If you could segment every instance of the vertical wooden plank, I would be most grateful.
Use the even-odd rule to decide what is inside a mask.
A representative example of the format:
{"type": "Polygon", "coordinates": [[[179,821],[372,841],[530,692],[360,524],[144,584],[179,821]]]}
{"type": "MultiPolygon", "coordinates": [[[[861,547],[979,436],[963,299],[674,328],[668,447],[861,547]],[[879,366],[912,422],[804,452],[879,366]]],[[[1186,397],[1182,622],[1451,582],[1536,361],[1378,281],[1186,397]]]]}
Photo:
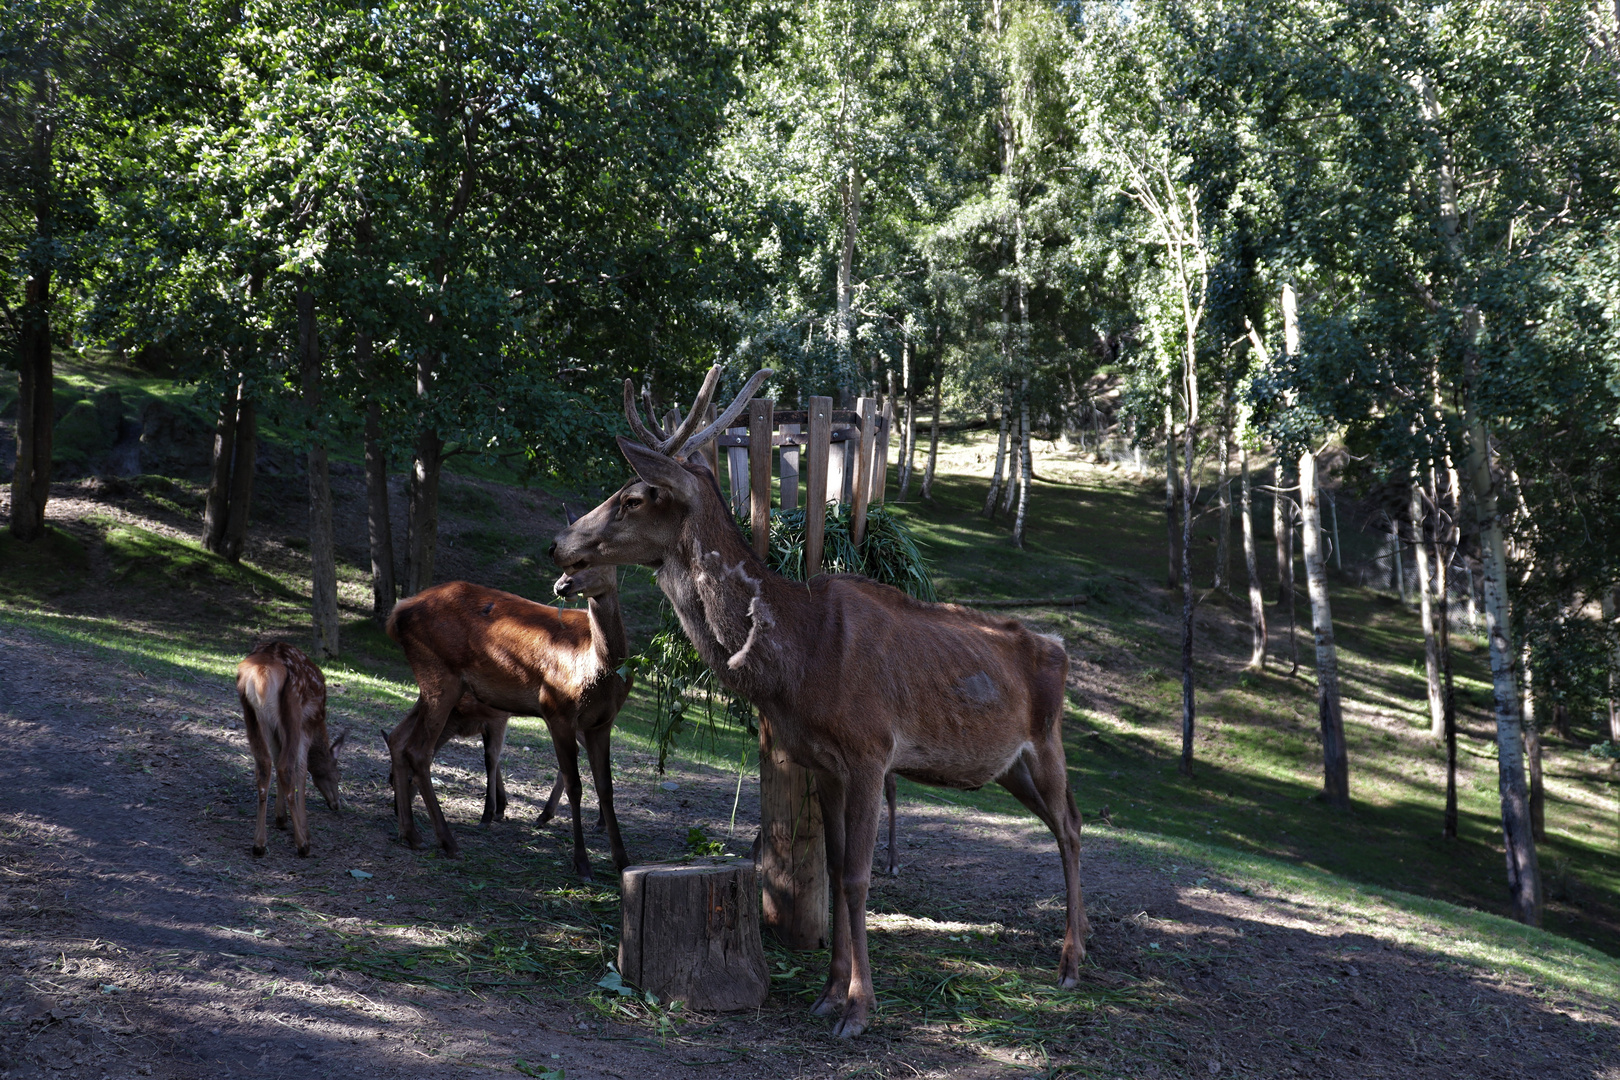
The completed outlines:
{"type": "Polygon", "coordinates": [[[771,399],[755,398],[749,402],[749,448],[750,518],[755,552],[763,559],[768,557],[770,537],[770,521],[772,446],[774,403],[771,399]]]}
{"type": "Polygon", "coordinates": [[[882,505],[885,499],[891,433],[894,427],[895,417],[895,397],[891,394],[884,402],[881,418],[880,430],[876,434],[875,464],[870,491],[870,499],[873,504],[882,505]]]}
{"type": "MultiPolygon", "coordinates": [[[[846,501],[844,478],[846,474],[845,459],[846,443],[830,443],[828,480],[826,489],[828,502],[841,503],[846,501]]],[[[829,423],[829,437],[835,431],[841,430],[842,426],[829,423]]]]}
{"type": "Polygon", "coordinates": [[[855,461],[854,498],[851,526],[851,539],[854,544],[860,545],[864,539],[872,478],[873,456],[876,440],[875,428],[877,413],[875,398],[860,397],[857,404],[860,421],[860,437],[855,461]]]}
{"type": "MultiPolygon", "coordinates": [[[[739,516],[748,508],[748,448],[744,446],[728,446],[726,450],[728,474],[728,487],[731,511],[734,516],[739,516]]],[[[726,428],[726,433],[730,435],[746,435],[749,430],[745,427],[726,428]]]]}
{"type": "Polygon", "coordinates": [[[811,397],[809,401],[808,464],[808,478],[805,514],[806,528],[806,553],[805,574],[806,580],[821,572],[822,567],[831,425],[832,401],[831,397],[811,397]]]}
{"type": "MultiPolygon", "coordinates": [[[[701,450],[702,455],[712,473],[718,482],[719,471],[718,458],[718,447],[716,441],[711,438],[701,450]]],[[[716,407],[712,403],[705,408],[702,424],[705,428],[716,419],[716,407]]]]}
{"type": "Polygon", "coordinates": [[[796,509],[799,505],[798,492],[800,472],[800,452],[798,447],[788,445],[785,440],[789,437],[797,437],[801,430],[799,424],[783,424],[780,429],[784,439],[780,452],[780,506],[783,511],[796,509]]]}

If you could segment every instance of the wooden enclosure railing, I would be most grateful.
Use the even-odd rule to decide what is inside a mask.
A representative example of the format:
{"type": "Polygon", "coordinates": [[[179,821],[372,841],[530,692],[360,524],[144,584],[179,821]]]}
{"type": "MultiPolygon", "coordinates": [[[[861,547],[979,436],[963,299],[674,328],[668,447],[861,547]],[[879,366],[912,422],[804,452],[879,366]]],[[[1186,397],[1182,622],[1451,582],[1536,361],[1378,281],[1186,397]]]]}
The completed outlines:
{"type": "Polygon", "coordinates": [[[719,477],[717,448],[725,451],[727,466],[726,486],[734,515],[748,514],[756,550],[763,557],[768,551],[773,486],[777,488],[779,509],[790,510],[800,506],[800,478],[805,477],[806,579],[821,571],[824,551],[825,508],[828,502],[853,505],[852,539],[858,544],[864,537],[868,506],[883,501],[893,417],[892,403],[885,403],[880,412],[876,398],[860,397],[855,410],[833,410],[831,397],[810,397],[807,410],[776,410],[771,399],[755,398],[749,404],[749,426],[729,428],[709,448],[711,470],[719,477]],[[778,466],[773,485],[773,452],[778,466]]]}

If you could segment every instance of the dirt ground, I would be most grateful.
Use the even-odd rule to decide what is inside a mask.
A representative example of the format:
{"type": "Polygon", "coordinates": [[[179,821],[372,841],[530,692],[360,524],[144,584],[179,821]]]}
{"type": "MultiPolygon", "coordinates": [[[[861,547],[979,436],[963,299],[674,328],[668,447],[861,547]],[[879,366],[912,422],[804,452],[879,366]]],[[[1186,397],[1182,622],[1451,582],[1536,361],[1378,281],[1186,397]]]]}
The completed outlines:
{"type": "MultiPolygon", "coordinates": [[[[311,793],[315,857],[297,860],[287,835],[272,833],[269,855],[251,859],[251,769],[231,687],[222,680],[167,681],[2,623],[0,627],[0,1077],[478,1077],[492,1071],[546,1077],[1002,1077],[1007,1075],[1620,1078],[1620,1008],[1550,993],[1517,977],[1495,977],[1383,939],[1349,915],[1280,896],[1247,893],[1196,868],[1153,865],[1104,826],[1088,825],[1083,869],[1094,936],[1074,1021],[1026,1043],[917,1002],[911,983],[944,986],[987,948],[1049,1000],[1062,922],[1061,877],[1053,843],[1038,824],[921,799],[901,803],[898,879],[879,878],[872,894],[872,943],[881,1010],[870,1034],[844,1044],[804,1007],[825,958],[807,955],[798,974],[773,950],[781,987],[758,1013],[687,1017],[659,1028],[642,1019],[620,1022],[590,997],[618,935],[611,891],[569,899],[566,828],[532,826],[554,774],[549,748],[531,737],[516,738],[507,771],[513,806],[507,822],[477,829],[484,777],[473,744],[448,747],[435,770],[467,856],[458,863],[404,849],[394,838],[381,745],[334,686],[334,725],[355,724],[357,744],[344,752],[346,814],[332,816],[311,793]],[[366,959],[378,943],[455,939],[483,921],[559,935],[558,968],[471,982],[400,981],[410,972],[366,959]]],[[[615,764],[626,841],[637,862],[677,856],[691,824],[724,838],[737,806],[736,850],[746,850],[758,805],[751,781],[696,767],[657,776],[646,756],[619,750],[615,764]]],[[[604,841],[589,833],[598,877],[610,876],[604,841]]]]}

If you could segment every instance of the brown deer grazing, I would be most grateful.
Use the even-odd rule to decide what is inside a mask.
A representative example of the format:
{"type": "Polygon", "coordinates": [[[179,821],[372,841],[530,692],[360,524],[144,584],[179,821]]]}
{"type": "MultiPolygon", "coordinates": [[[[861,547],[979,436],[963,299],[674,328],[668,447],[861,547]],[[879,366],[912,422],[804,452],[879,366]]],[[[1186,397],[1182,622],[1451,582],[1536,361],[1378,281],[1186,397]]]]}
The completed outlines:
{"type": "Polygon", "coordinates": [[[295,847],[300,858],[310,855],[310,842],[305,799],[307,772],[333,811],[340,811],[339,769],[334,755],[346,739],[346,731],[330,742],[326,724],[326,691],[323,673],[302,651],[286,643],[274,642],[259,647],[238,665],[237,684],[250,748],[254,758],[258,801],[253,856],[263,856],[267,849],[267,804],[272,768],[278,784],[277,829],[285,829],[290,812],[295,847]]]}
{"type": "Polygon", "coordinates": [[[734,420],[769,372],[758,372],[723,415],[694,435],[719,375],[718,366],[709,373],[692,412],[668,438],[652,433],[637,414],[629,382],[625,384],[625,414],[641,443],[622,437],[617,442],[638,477],[558,536],[551,554],[570,573],[610,563],[652,565],[688,636],[725,686],[750,700],[769,721],[778,748],[815,774],[822,809],[834,916],[830,974],[812,1010],[823,1015],[844,1007],[835,1034],[854,1037],[867,1027],[874,1001],[865,930],[865,910],[887,771],[916,781],[969,790],[997,780],[1043,821],[1057,838],[1067,885],[1068,919],[1059,968],[1060,985],[1076,985],[1088,930],[1079,878],[1080,817],[1069,788],[1061,731],[1068,663],[1062,644],[1012,621],[953,605],[922,603],[891,587],[855,575],[820,575],[803,584],[774,574],[742,538],[708,469],[686,458],[734,420]]]}
{"type": "MultiPolygon", "coordinates": [[[[607,566],[562,575],[554,585],[558,596],[583,595],[589,599],[587,610],[561,610],[503,592],[459,581],[435,586],[397,604],[387,623],[387,633],[402,647],[419,686],[419,702],[387,738],[400,835],[412,847],[421,846],[411,806],[419,789],[441,848],[452,858],[459,852],[435,796],[428,773],[452,714],[472,715],[462,704],[467,695],[488,712],[542,717],[548,726],[572,809],[575,871],[585,878],[591,877],[581,821],[578,743],[585,746],[616,867],[629,865],[613,808],[609,746],[612,724],[630,689],[617,670],[629,652],[617,596],[615,567],[607,566]]],[[[486,814],[499,811],[499,748],[486,793],[486,814]]]]}

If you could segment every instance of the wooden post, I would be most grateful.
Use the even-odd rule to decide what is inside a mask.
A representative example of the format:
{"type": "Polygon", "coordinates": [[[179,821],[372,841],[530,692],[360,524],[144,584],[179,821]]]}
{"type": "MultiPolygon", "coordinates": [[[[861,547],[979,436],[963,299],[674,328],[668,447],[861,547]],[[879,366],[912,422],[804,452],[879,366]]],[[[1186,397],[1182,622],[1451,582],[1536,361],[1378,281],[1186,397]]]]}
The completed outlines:
{"type": "MultiPolygon", "coordinates": [[[[728,476],[728,487],[730,498],[730,508],[734,517],[741,515],[747,507],[748,487],[748,448],[744,446],[727,446],[728,476]]],[[[727,435],[746,435],[749,431],[744,426],[725,429],[727,435]]]]}
{"type": "Polygon", "coordinates": [[[763,559],[768,557],[770,542],[770,521],[772,445],[774,402],[769,399],[754,398],[749,405],[750,420],[748,453],[749,465],[750,514],[754,551],[763,559]]]}
{"type": "Polygon", "coordinates": [[[813,774],[788,760],[787,755],[773,746],[768,717],[759,715],[761,827],[759,855],[763,892],[763,921],[789,949],[804,950],[826,947],[829,940],[830,891],[828,882],[823,822],[813,774]]]}
{"type": "Polygon", "coordinates": [[[760,936],[757,875],[754,867],[744,859],[670,866],[648,865],[628,867],[623,871],[621,901],[622,922],[619,967],[622,979],[666,1002],[681,1001],[694,1010],[733,1011],[759,1008],[768,996],[770,979],[760,936]]]}
{"type": "Polygon", "coordinates": [[[872,476],[870,499],[873,504],[882,505],[885,500],[890,439],[895,420],[894,398],[892,394],[884,403],[879,428],[875,434],[876,442],[875,458],[876,466],[872,476]]]}
{"type": "Polygon", "coordinates": [[[860,420],[860,432],[855,464],[854,500],[851,527],[851,541],[858,546],[863,542],[872,480],[873,452],[875,447],[876,401],[870,397],[862,397],[857,401],[860,420]]]}
{"type": "Polygon", "coordinates": [[[788,439],[799,435],[801,429],[799,424],[783,424],[780,428],[783,438],[780,454],[780,508],[785,511],[797,508],[799,504],[798,495],[800,468],[800,452],[798,447],[789,445],[788,439]]]}
{"type": "MultiPolygon", "coordinates": [[[[711,472],[718,482],[718,449],[717,442],[711,438],[702,449],[701,453],[711,472]]],[[[715,407],[712,403],[706,407],[702,423],[705,428],[716,419],[715,407]]]]}
{"type": "Polygon", "coordinates": [[[808,472],[807,497],[805,513],[806,531],[805,576],[806,580],[821,572],[822,568],[831,427],[832,399],[828,397],[811,397],[809,401],[808,472]]]}

